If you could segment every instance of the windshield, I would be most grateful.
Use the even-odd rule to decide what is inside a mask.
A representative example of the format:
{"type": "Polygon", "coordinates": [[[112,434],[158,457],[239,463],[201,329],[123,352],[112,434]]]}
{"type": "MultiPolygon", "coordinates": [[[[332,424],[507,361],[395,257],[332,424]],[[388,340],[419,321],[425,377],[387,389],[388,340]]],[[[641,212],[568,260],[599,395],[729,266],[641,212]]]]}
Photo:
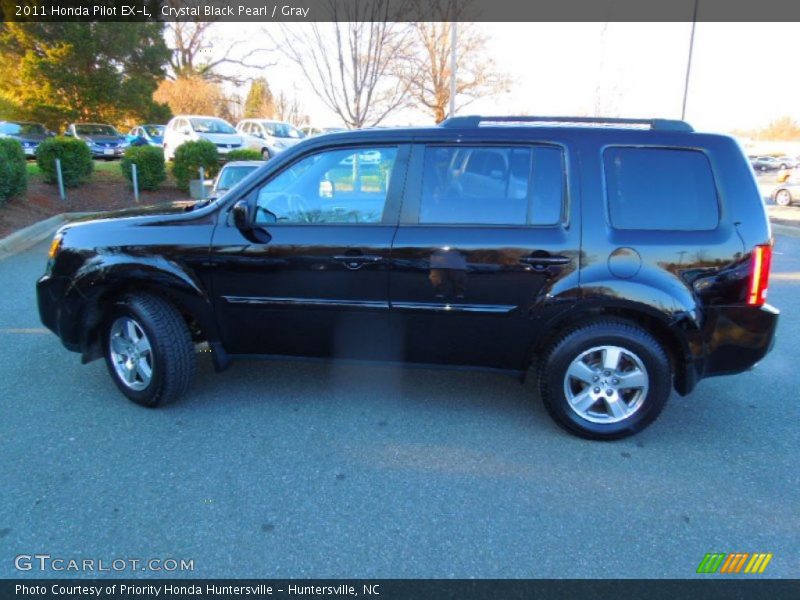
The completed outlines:
{"type": "Polygon", "coordinates": [[[248,165],[246,166],[236,166],[224,167],[219,176],[215,189],[219,192],[226,191],[232,188],[248,175],[259,167],[255,165],[248,165]]]}
{"type": "Polygon", "coordinates": [[[75,125],[75,130],[78,135],[87,135],[116,136],[120,136],[119,132],[112,126],[99,124],[83,124],[79,125],[75,125]]]}
{"type": "Polygon", "coordinates": [[[198,133],[223,134],[231,134],[236,133],[235,129],[222,119],[214,118],[192,118],[190,121],[193,129],[198,133]]]}
{"type": "Polygon", "coordinates": [[[143,128],[149,137],[163,137],[165,127],[160,125],[145,125],[143,128]]]}
{"type": "Polygon", "coordinates": [[[263,122],[264,126],[270,136],[281,138],[292,138],[296,139],[304,137],[304,134],[296,128],[287,123],[275,122],[263,122]]]}
{"type": "Polygon", "coordinates": [[[17,123],[9,122],[0,124],[0,133],[11,135],[18,135],[35,134],[42,135],[46,134],[46,129],[42,125],[34,123],[17,123]]]}

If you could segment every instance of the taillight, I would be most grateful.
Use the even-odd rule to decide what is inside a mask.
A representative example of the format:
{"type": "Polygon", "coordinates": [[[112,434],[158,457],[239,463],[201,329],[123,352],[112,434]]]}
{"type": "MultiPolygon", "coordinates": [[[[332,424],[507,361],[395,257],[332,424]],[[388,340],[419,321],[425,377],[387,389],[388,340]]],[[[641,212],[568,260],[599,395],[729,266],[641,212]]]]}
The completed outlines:
{"type": "Polygon", "coordinates": [[[771,265],[772,249],[772,245],[757,245],[753,250],[751,254],[750,274],[747,297],[747,305],[754,306],[761,306],[765,303],[767,295],[769,274],[771,265]]]}

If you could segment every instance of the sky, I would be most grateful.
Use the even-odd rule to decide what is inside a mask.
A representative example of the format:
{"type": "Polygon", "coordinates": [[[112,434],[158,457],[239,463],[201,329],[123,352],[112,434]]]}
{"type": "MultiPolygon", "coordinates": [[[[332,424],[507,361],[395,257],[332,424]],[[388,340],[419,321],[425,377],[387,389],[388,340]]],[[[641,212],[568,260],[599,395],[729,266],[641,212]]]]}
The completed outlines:
{"type": "MultiPolygon", "coordinates": [[[[461,110],[460,114],[594,115],[597,109],[605,116],[680,118],[682,105],[691,27],[689,23],[475,23],[487,39],[486,52],[512,81],[508,92],[478,100],[461,110]]],[[[800,122],[800,52],[796,47],[800,34],[800,23],[703,23],[697,23],[685,118],[698,130],[727,132],[765,127],[771,120],[788,115],[800,122]]],[[[295,89],[314,125],[339,125],[337,117],[315,96],[293,65],[275,53],[270,60],[277,63],[256,74],[265,76],[274,92],[295,89]]],[[[219,23],[217,47],[225,47],[226,40],[247,40],[240,49],[271,46],[267,32],[275,25],[259,23],[219,23]]],[[[404,125],[432,123],[431,117],[413,108],[391,116],[384,124],[404,125]]]]}

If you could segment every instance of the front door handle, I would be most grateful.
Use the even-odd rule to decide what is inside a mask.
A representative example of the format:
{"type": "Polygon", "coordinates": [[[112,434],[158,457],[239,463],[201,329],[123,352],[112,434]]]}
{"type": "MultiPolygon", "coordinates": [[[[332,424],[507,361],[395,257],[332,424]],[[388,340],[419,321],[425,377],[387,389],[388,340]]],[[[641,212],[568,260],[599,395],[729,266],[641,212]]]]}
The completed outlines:
{"type": "Polygon", "coordinates": [[[383,257],[375,255],[354,254],[350,255],[344,254],[346,255],[337,255],[333,256],[333,260],[335,261],[344,263],[345,267],[352,270],[358,269],[368,264],[374,264],[382,261],[383,257]]]}
{"type": "Polygon", "coordinates": [[[525,264],[541,267],[561,265],[567,264],[571,262],[570,257],[560,256],[530,256],[521,258],[520,261],[525,264]]]}

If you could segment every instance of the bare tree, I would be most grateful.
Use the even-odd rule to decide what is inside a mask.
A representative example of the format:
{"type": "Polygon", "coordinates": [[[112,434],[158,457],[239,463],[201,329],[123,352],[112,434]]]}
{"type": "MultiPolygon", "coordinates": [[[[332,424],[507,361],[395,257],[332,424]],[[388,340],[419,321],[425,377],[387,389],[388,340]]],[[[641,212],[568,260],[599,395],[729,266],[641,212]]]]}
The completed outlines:
{"type": "Polygon", "coordinates": [[[377,125],[391,113],[407,102],[408,82],[400,73],[409,56],[411,38],[409,25],[390,21],[395,14],[391,0],[351,0],[345,3],[329,0],[326,4],[334,22],[326,24],[281,25],[279,40],[273,39],[273,45],[298,67],[316,95],[351,128],[377,125]]]}
{"type": "Polygon", "coordinates": [[[278,120],[290,123],[298,127],[308,124],[309,116],[305,113],[298,100],[296,88],[291,95],[281,91],[275,101],[275,116],[278,120]]]}
{"type": "MultiPolygon", "coordinates": [[[[275,64],[265,60],[264,56],[272,51],[267,48],[252,48],[244,52],[240,51],[246,40],[227,41],[216,38],[217,23],[210,21],[175,21],[168,24],[165,37],[172,52],[170,63],[170,78],[175,79],[183,76],[196,74],[217,82],[227,81],[239,86],[259,75],[247,76],[241,73],[255,70],[259,71],[275,64]],[[229,66],[239,67],[239,75],[224,74],[221,69],[229,66]]],[[[167,0],[166,4],[175,8],[202,7],[200,0],[167,0]]]]}
{"type": "MultiPolygon", "coordinates": [[[[428,16],[436,22],[417,22],[413,24],[414,36],[414,51],[404,72],[411,96],[415,102],[432,115],[437,123],[445,118],[450,101],[451,83],[452,21],[462,21],[472,8],[471,2],[463,0],[413,0],[412,4],[420,15],[428,16]]],[[[486,37],[482,35],[474,23],[458,22],[457,39],[456,109],[464,107],[477,99],[503,92],[509,87],[509,77],[498,70],[497,66],[486,52],[486,37]]]]}

